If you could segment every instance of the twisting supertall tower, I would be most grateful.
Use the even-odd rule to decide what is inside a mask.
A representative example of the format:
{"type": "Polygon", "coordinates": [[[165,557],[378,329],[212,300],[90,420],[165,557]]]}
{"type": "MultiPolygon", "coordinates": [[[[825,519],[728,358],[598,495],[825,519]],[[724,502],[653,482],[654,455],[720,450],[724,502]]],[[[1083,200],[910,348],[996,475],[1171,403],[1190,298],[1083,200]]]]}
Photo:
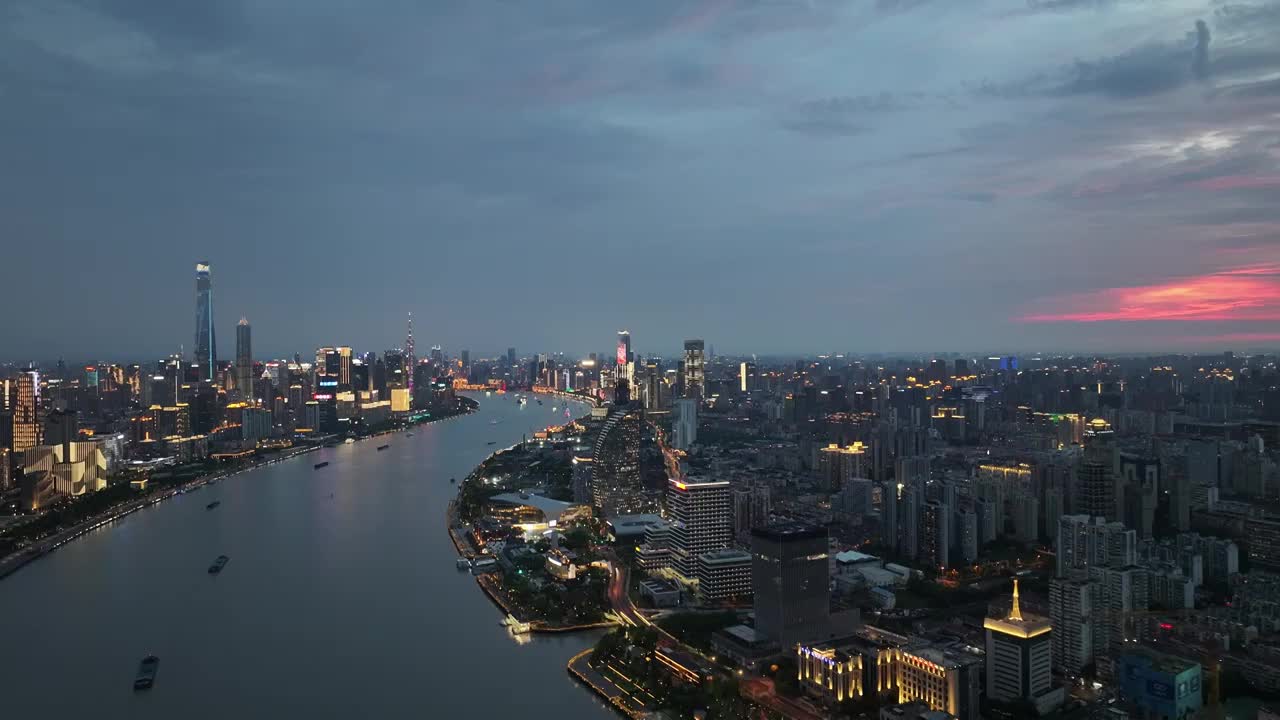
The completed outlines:
{"type": "Polygon", "coordinates": [[[407,377],[407,384],[409,392],[409,397],[413,399],[414,381],[414,371],[416,367],[416,359],[414,345],[412,315],[411,310],[408,314],[408,328],[407,337],[405,343],[405,361],[407,377]]]}

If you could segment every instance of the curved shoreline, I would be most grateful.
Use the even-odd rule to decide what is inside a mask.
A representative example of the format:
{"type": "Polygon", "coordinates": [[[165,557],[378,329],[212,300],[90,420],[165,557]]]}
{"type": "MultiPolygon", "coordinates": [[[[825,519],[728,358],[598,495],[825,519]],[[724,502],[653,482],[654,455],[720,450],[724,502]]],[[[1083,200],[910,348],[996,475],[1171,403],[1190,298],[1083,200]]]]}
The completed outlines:
{"type": "MultiPolygon", "coordinates": [[[[293,451],[284,455],[258,461],[230,472],[205,475],[191,479],[155,496],[128,501],[99,515],[88,518],[65,530],[35,542],[0,559],[0,580],[4,579],[31,563],[50,554],[59,548],[93,531],[140,510],[157,505],[178,495],[197,490],[216,482],[323,449],[325,445],[315,445],[293,451]]],[[[461,397],[469,405],[459,413],[429,420],[393,430],[375,433],[358,438],[356,442],[405,432],[423,425],[428,425],[470,415],[478,409],[478,403],[470,398],[461,397]]]]}
{"type": "MultiPolygon", "coordinates": [[[[459,484],[457,492],[446,508],[445,517],[447,531],[458,555],[470,559],[474,558],[478,553],[470,539],[458,532],[462,525],[457,514],[457,494],[461,493],[462,485],[459,484]]],[[[607,621],[575,626],[551,626],[542,621],[530,621],[530,633],[554,634],[603,629],[616,626],[615,622],[607,621]]],[[[486,575],[473,576],[477,584],[493,604],[501,611],[510,616],[515,617],[515,613],[488,583],[484,582],[486,575]]],[[[521,442],[493,451],[473,467],[464,479],[463,484],[476,475],[478,470],[497,456],[514,448],[521,442]]],[[[590,399],[554,390],[554,394],[568,397],[591,405],[590,399]]],[[[547,392],[541,394],[553,394],[547,392]]]]}

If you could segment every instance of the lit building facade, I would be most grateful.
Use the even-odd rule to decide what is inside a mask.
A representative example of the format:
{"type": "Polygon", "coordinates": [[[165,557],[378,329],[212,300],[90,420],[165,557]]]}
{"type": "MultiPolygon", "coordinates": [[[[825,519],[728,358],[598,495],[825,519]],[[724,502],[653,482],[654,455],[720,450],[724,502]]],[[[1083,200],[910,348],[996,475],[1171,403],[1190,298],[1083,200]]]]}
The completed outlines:
{"type": "Polygon", "coordinates": [[[598,432],[592,454],[591,477],[592,502],[605,518],[616,515],[653,512],[657,507],[657,497],[643,485],[640,473],[640,447],[643,422],[639,411],[623,408],[614,410],[606,419],[598,432]]]}
{"type": "Polygon", "coordinates": [[[684,347],[684,396],[700,401],[704,396],[705,388],[704,347],[704,341],[700,339],[685,340],[684,347]]]}
{"type": "Polygon", "coordinates": [[[750,597],[752,592],[751,575],[752,557],[750,553],[737,549],[728,548],[704,553],[698,556],[696,574],[698,582],[697,590],[699,598],[703,603],[711,603],[750,597]]]}
{"type": "Polygon", "coordinates": [[[670,544],[673,570],[688,584],[696,583],[698,555],[727,548],[732,540],[731,486],[729,482],[687,482],[673,479],[668,481],[667,498],[667,514],[671,524],[670,544]]]}
{"type": "Polygon", "coordinates": [[[211,269],[207,260],[196,264],[196,272],[195,361],[199,368],[200,379],[211,382],[216,379],[217,365],[217,353],[213,311],[213,295],[211,285],[211,269]]]}
{"type": "Polygon", "coordinates": [[[1033,703],[1043,712],[1060,704],[1062,700],[1061,687],[1055,693],[1052,687],[1052,660],[1051,625],[1048,618],[1021,611],[1017,578],[1015,578],[1012,605],[1008,614],[1000,617],[986,617],[984,624],[986,635],[986,681],[987,695],[993,700],[1005,702],[1027,701],[1033,703]]]}

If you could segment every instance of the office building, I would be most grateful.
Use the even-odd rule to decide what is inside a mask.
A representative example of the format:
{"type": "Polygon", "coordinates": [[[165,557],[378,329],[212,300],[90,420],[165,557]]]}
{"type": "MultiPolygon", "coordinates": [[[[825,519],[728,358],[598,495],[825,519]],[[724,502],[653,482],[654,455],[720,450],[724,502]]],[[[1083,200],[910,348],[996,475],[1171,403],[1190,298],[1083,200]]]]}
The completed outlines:
{"type": "Polygon", "coordinates": [[[866,698],[878,699],[882,704],[896,703],[898,698],[899,664],[903,648],[909,644],[910,638],[875,627],[864,625],[851,635],[828,641],[804,643],[795,646],[800,684],[806,695],[815,698],[828,707],[849,699],[858,700],[866,698]]]}
{"type": "Polygon", "coordinates": [[[13,455],[11,450],[7,447],[0,447],[0,493],[6,492],[14,486],[13,473],[13,455]]]}
{"type": "Polygon", "coordinates": [[[939,570],[945,570],[949,565],[951,532],[950,527],[950,512],[948,506],[935,500],[925,503],[921,517],[921,539],[918,557],[919,561],[939,570]]]}
{"type": "Polygon", "coordinates": [[[11,429],[11,448],[15,454],[43,443],[43,428],[40,415],[40,378],[38,370],[30,369],[19,372],[10,391],[13,395],[11,429]]]}
{"type": "Polygon", "coordinates": [[[631,336],[629,331],[623,330],[617,332],[616,365],[615,379],[619,381],[624,380],[630,385],[634,385],[634,359],[631,348],[631,336]]]}
{"type": "Polygon", "coordinates": [[[1119,456],[1109,424],[1105,420],[1096,419],[1091,421],[1084,437],[1085,447],[1084,454],[1076,472],[1075,513],[1105,518],[1109,521],[1117,520],[1116,478],[1119,456]]]}
{"type": "Polygon", "coordinates": [[[756,629],[776,641],[785,650],[798,644],[825,638],[830,626],[828,536],[825,528],[792,523],[772,525],[752,530],[752,581],[756,629]]]}
{"type": "Polygon", "coordinates": [[[692,398],[700,402],[704,398],[705,386],[704,361],[704,341],[700,339],[685,340],[684,347],[684,397],[692,398]]]}
{"type": "Polygon", "coordinates": [[[593,451],[591,483],[593,503],[605,517],[621,514],[652,513],[658,505],[656,496],[643,486],[640,471],[640,446],[643,421],[639,411],[622,408],[613,410],[604,421],[597,435],[593,451]]]}
{"type": "Polygon", "coordinates": [[[251,402],[255,401],[253,384],[254,378],[251,339],[251,327],[246,318],[242,317],[236,328],[235,384],[238,395],[244,402],[251,402]]]}
{"type": "Polygon", "coordinates": [[[700,601],[704,603],[712,603],[750,597],[752,590],[751,575],[752,555],[746,551],[730,548],[702,553],[697,557],[696,565],[697,591],[700,601]]]}
{"type": "Polygon", "coordinates": [[[670,541],[673,569],[688,585],[696,584],[698,556],[704,553],[727,548],[732,540],[731,484],[725,481],[709,482],[687,482],[673,479],[668,481],[667,502],[667,515],[671,523],[670,541]]]}
{"type": "Polygon", "coordinates": [[[1128,646],[1118,659],[1117,682],[1121,704],[1137,709],[1137,716],[1174,720],[1195,717],[1202,706],[1203,667],[1198,663],[1135,646],[1128,646]]]}
{"type": "Polygon", "coordinates": [[[771,492],[768,485],[758,485],[753,487],[736,489],[733,494],[734,534],[741,542],[749,542],[750,531],[755,528],[765,526],[769,524],[771,501],[771,492]]]}
{"type": "Polygon", "coordinates": [[[672,446],[677,449],[684,450],[689,450],[696,441],[698,417],[698,400],[691,398],[681,398],[673,401],[673,429],[672,446]]]}
{"type": "Polygon", "coordinates": [[[216,334],[214,324],[213,301],[210,273],[210,265],[207,260],[196,264],[196,273],[195,356],[195,362],[199,369],[200,379],[210,382],[216,380],[217,362],[216,334]]]}
{"type": "Polygon", "coordinates": [[[1061,704],[1063,697],[1062,688],[1052,689],[1052,656],[1051,625],[1048,618],[1022,611],[1020,605],[1018,581],[1014,578],[1012,605],[1007,615],[986,618],[984,624],[986,635],[986,685],[988,697],[995,701],[1006,702],[1026,701],[1035,705],[1041,714],[1061,704]]]}
{"type": "Polygon", "coordinates": [[[962,720],[981,720],[979,708],[983,662],[981,658],[928,646],[902,649],[899,662],[898,704],[923,701],[933,710],[951,714],[962,720]]]}

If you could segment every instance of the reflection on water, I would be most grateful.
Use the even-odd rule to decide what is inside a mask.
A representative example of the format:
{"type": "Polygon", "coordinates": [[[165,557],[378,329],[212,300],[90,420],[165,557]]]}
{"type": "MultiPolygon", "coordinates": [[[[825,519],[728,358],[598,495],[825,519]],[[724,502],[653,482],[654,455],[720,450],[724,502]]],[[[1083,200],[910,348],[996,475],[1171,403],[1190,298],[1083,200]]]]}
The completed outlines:
{"type": "Polygon", "coordinates": [[[5,710],[20,718],[25,710],[45,718],[408,717],[507,717],[612,718],[611,711],[570,680],[564,663],[599,634],[515,636],[497,623],[502,617],[469,575],[455,572],[456,553],[444,527],[444,510],[457,488],[448,479],[463,477],[491,451],[556,421],[548,406],[519,405],[503,396],[481,397],[477,414],[415,429],[413,437],[402,434],[323,450],[240,475],[136,513],[88,535],[0,581],[0,688],[5,710]],[[140,658],[153,653],[162,658],[154,689],[136,695],[130,687],[140,658]],[[220,575],[208,576],[206,566],[221,553],[232,559],[220,575]],[[222,505],[209,512],[204,506],[216,498],[222,505]]]}

